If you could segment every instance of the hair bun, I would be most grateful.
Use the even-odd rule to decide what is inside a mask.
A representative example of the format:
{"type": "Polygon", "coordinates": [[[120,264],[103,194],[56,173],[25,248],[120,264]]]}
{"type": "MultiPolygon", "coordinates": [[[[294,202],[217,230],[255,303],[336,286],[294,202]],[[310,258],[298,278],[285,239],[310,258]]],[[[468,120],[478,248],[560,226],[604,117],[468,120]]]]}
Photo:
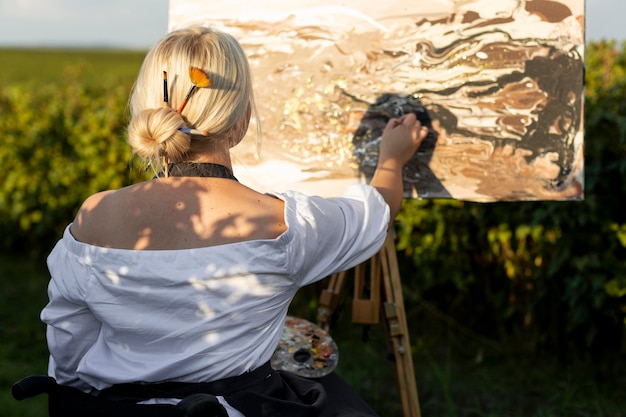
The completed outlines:
{"type": "Polygon", "coordinates": [[[162,107],[154,109],[146,109],[141,111],[132,118],[128,127],[128,141],[132,148],[134,153],[144,160],[150,161],[154,161],[163,156],[167,156],[168,160],[175,160],[179,159],[189,151],[191,139],[189,135],[177,130],[186,124],[183,117],[173,109],[169,107],[162,107]]]}

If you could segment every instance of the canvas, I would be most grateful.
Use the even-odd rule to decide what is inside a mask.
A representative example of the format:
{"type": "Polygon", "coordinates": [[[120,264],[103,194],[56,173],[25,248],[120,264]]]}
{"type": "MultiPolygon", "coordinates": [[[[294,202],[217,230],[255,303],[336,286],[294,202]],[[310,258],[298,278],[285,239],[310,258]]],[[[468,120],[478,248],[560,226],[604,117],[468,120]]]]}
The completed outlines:
{"type": "Polygon", "coordinates": [[[381,131],[388,119],[412,111],[431,129],[427,139],[404,170],[405,198],[452,198],[470,201],[581,200],[584,197],[583,126],[584,0],[170,0],[169,30],[195,24],[215,25],[236,36],[248,54],[255,82],[258,120],[253,122],[248,139],[234,149],[236,177],[260,191],[282,191],[290,189],[323,196],[339,195],[349,183],[368,182],[376,164],[381,131]],[[253,123],[259,123],[263,131],[259,142],[253,123]]]}

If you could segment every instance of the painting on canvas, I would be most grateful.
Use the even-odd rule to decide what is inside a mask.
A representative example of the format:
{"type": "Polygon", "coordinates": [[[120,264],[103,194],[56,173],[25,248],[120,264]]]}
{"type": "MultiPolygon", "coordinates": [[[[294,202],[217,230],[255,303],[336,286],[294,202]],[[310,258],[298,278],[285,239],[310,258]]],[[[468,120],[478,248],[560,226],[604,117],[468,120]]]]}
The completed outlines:
{"type": "Polygon", "coordinates": [[[404,170],[405,197],[413,198],[451,198],[471,201],[580,200],[584,197],[583,121],[584,0],[431,0],[426,2],[355,0],[336,1],[322,0],[236,0],[213,2],[202,0],[170,0],[169,30],[196,24],[217,26],[234,35],[246,50],[253,72],[259,123],[262,129],[261,146],[253,128],[245,141],[234,149],[236,174],[240,180],[261,191],[282,191],[289,188],[325,196],[339,195],[349,183],[367,182],[375,167],[381,131],[388,119],[410,111],[430,126],[430,135],[404,170]]]}

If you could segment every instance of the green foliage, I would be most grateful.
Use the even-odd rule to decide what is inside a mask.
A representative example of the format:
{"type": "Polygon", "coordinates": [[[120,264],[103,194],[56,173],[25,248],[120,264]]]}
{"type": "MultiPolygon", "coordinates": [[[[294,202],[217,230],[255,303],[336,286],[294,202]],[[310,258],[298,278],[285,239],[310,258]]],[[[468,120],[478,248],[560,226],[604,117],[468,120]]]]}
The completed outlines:
{"type": "Polygon", "coordinates": [[[0,227],[3,231],[0,244],[4,250],[43,252],[58,237],[84,199],[90,194],[110,188],[117,188],[137,180],[137,173],[129,172],[129,164],[132,160],[129,147],[125,142],[125,111],[130,83],[107,76],[96,83],[84,82],[89,76],[78,71],[67,77],[66,83],[22,82],[0,88],[0,167],[0,227]]]}

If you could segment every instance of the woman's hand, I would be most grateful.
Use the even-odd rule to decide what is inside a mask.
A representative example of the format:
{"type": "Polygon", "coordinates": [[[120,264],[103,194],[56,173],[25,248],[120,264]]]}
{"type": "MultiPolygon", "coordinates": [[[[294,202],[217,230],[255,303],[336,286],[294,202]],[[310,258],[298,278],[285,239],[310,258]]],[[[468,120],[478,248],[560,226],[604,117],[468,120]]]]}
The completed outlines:
{"type": "Polygon", "coordinates": [[[410,160],[428,134],[428,128],[419,122],[414,114],[410,113],[397,118],[390,119],[383,132],[379,153],[379,163],[388,159],[393,159],[403,166],[410,160]]]}

